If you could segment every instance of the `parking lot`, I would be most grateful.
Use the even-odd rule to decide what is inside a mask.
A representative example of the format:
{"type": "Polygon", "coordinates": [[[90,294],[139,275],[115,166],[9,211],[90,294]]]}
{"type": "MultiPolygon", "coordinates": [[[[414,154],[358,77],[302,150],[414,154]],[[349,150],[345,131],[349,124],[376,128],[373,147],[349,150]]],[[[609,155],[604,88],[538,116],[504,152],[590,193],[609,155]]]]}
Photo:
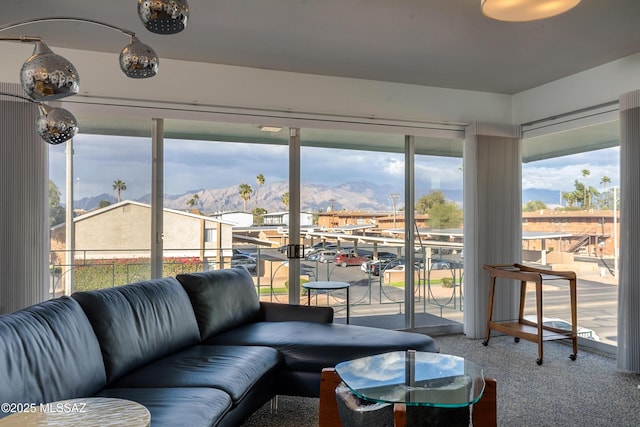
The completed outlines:
{"type": "MultiPolygon", "coordinates": [[[[350,282],[351,286],[351,317],[390,314],[399,314],[404,312],[404,287],[385,284],[382,276],[375,276],[365,273],[357,265],[344,267],[328,262],[301,260],[301,272],[308,275],[309,280],[329,280],[350,282]]],[[[617,281],[609,275],[604,279],[595,274],[578,274],[578,323],[580,327],[594,329],[603,343],[615,344],[617,335],[617,281]]],[[[458,286],[448,289],[444,294],[440,286],[421,285],[416,294],[415,308],[417,313],[424,312],[459,322],[463,320],[463,287],[458,286]]],[[[565,284],[552,282],[544,289],[544,317],[570,319],[568,290],[565,284]]],[[[317,300],[318,304],[329,304],[335,307],[337,319],[345,316],[344,302],[345,296],[344,291],[335,291],[328,300],[326,296],[317,300]]],[[[260,249],[260,256],[277,265],[281,265],[287,262],[286,254],[279,252],[275,249],[260,249]]],[[[532,285],[527,297],[527,314],[532,314],[536,311],[532,285]]],[[[446,271],[459,284],[462,271],[453,264],[454,268],[446,271]]],[[[287,295],[278,295],[270,297],[279,302],[286,302],[287,295]]],[[[269,286],[269,277],[262,279],[262,286],[269,286]]],[[[420,274],[424,279],[424,269],[420,274]]],[[[306,302],[304,295],[301,302],[306,302]]]]}

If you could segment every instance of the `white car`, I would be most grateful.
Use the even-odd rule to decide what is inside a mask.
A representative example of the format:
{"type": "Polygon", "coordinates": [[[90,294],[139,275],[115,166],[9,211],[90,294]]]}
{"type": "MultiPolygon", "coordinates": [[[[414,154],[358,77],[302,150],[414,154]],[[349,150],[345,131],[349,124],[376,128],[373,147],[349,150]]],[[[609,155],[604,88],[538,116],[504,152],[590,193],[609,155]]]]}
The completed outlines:
{"type": "MultiPolygon", "coordinates": [[[[559,318],[551,318],[543,317],[543,326],[570,331],[572,327],[571,323],[559,318]]],[[[578,326],[577,329],[577,333],[579,337],[590,339],[597,341],[600,340],[599,336],[591,329],[585,328],[578,326]]],[[[537,315],[525,315],[524,319],[532,322],[537,323],[537,315]]]]}
{"type": "Polygon", "coordinates": [[[333,262],[334,259],[338,252],[335,250],[323,250],[319,252],[317,257],[317,261],[324,263],[333,262]]]}

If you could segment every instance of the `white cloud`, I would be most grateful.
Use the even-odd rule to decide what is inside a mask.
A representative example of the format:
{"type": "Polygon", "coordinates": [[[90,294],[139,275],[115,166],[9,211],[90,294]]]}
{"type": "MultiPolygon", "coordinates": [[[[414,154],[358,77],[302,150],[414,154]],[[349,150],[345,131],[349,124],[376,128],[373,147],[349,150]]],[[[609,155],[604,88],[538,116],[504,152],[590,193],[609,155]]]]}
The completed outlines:
{"type": "MultiPolygon", "coordinates": [[[[288,146],[274,145],[173,140],[165,140],[165,193],[178,194],[204,188],[225,188],[245,182],[254,185],[257,174],[263,174],[268,183],[288,181],[288,146]]],[[[113,180],[120,179],[127,183],[126,197],[136,198],[150,192],[151,170],[151,141],[147,138],[128,138],[112,136],[80,135],[74,139],[74,175],[76,198],[97,195],[103,193],[113,194],[113,180]]],[[[349,182],[366,181],[394,186],[400,191],[404,185],[404,155],[400,153],[369,152],[303,146],[301,150],[301,181],[333,186],[349,182]]],[[[535,188],[568,191],[573,189],[575,179],[584,182],[581,171],[586,168],[591,172],[586,183],[601,191],[600,179],[606,174],[615,186],[619,185],[619,147],[608,149],[523,164],[523,189],[535,188]]],[[[424,188],[462,189],[462,159],[432,156],[416,156],[415,178],[417,186],[424,188]]],[[[50,147],[50,176],[64,193],[66,154],[66,144],[50,147]]]]}

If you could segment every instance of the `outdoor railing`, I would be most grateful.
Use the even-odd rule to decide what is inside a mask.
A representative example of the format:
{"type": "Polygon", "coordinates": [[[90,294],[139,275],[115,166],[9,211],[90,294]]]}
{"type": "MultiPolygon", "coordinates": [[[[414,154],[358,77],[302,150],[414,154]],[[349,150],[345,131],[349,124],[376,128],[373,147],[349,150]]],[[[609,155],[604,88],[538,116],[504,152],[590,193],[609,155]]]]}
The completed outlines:
{"type": "MultiPolygon", "coordinates": [[[[51,265],[50,292],[52,297],[62,295],[67,287],[75,291],[81,291],[112,287],[151,279],[151,266],[150,249],[129,249],[125,250],[75,250],[71,258],[71,253],[63,250],[51,251],[51,259],[55,260],[51,265]],[[69,258],[74,261],[66,263],[69,258]]],[[[249,259],[233,259],[233,248],[213,249],[165,249],[163,253],[163,276],[174,276],[184,273],[214,270],[240,265],[246,265],[253,274],[256,291],[262,300],[284,303],[288,303],[288,274],[289,261],[285,254],[279,253],[274,249],[248,248],[249,259]]],[[[401,312],[404,303],[404,278],[391,282],[382,274],[378,276],[361,273],[359,265],[343,268],[331,262],[325,263],[301,259],[300,282],[319,280],[333,280],[348,281],[352,283],[350,306],[367,307],[396,305],[401,312]],[[344,278],[348,272],[350,277],[344,278]]],[[[435,308],[435,314],[443,317],[445,310],[462,310],[463,295],[462,264],[459,256],[454,268],[436,274],[432,269],[431,259],[418,258],[419,268],[414,289],[416,307],[424,311],[433,311],[430,307],[435,308]],[[451,276],[449,280],[442,279],[442,275],[451,276]],[[448,288],[443,295],[443,282],[448,288]]],[[[437,255],[440,249],[430,248],[439,261],[445,259],[448,255],[437,255]]],[[[338,317],[344,307],[334,307],[338,317]]],[[[306,296],[302,288],[301,295],[306,296]]]]}

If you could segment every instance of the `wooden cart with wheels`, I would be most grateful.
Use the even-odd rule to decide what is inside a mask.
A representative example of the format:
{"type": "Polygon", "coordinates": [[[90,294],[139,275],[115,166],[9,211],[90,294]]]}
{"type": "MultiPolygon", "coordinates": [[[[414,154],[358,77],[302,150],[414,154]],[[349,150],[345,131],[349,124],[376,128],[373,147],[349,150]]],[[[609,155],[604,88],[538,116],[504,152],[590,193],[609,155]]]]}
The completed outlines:
{"type": "Polygon", "coordinates": [[[543,342],[562,339],[572,339],[573,353],[569,356],[572,360],[576,360],[577,354],[577,316],[576,273],[571,271],[552,271],[527,266],[516,263],[504,265],[484,265],[483,268],[488,271],[490,280],[489,284],[490,288],[486,339],[483,341],[483,345],[488,346],[491,330],[513,336],[516,343],[521,339],[538,343],[538,357],[536,361],[539,366],[543,363],[543,342]],[[543,297],[542,286],[544,282],[549,280],[567,280],[569,284],[571,319],[572,329],[568,331],[543,325],[543,297]],[[520,281],[520,294],[519,315],[517,321],[492,321],[496,278],[501,278],[520,281]],[[527,285],[528,281],[535,283],[536,303],[536,315],[537,323],[524,319],[524,310],[527,285]]]}

